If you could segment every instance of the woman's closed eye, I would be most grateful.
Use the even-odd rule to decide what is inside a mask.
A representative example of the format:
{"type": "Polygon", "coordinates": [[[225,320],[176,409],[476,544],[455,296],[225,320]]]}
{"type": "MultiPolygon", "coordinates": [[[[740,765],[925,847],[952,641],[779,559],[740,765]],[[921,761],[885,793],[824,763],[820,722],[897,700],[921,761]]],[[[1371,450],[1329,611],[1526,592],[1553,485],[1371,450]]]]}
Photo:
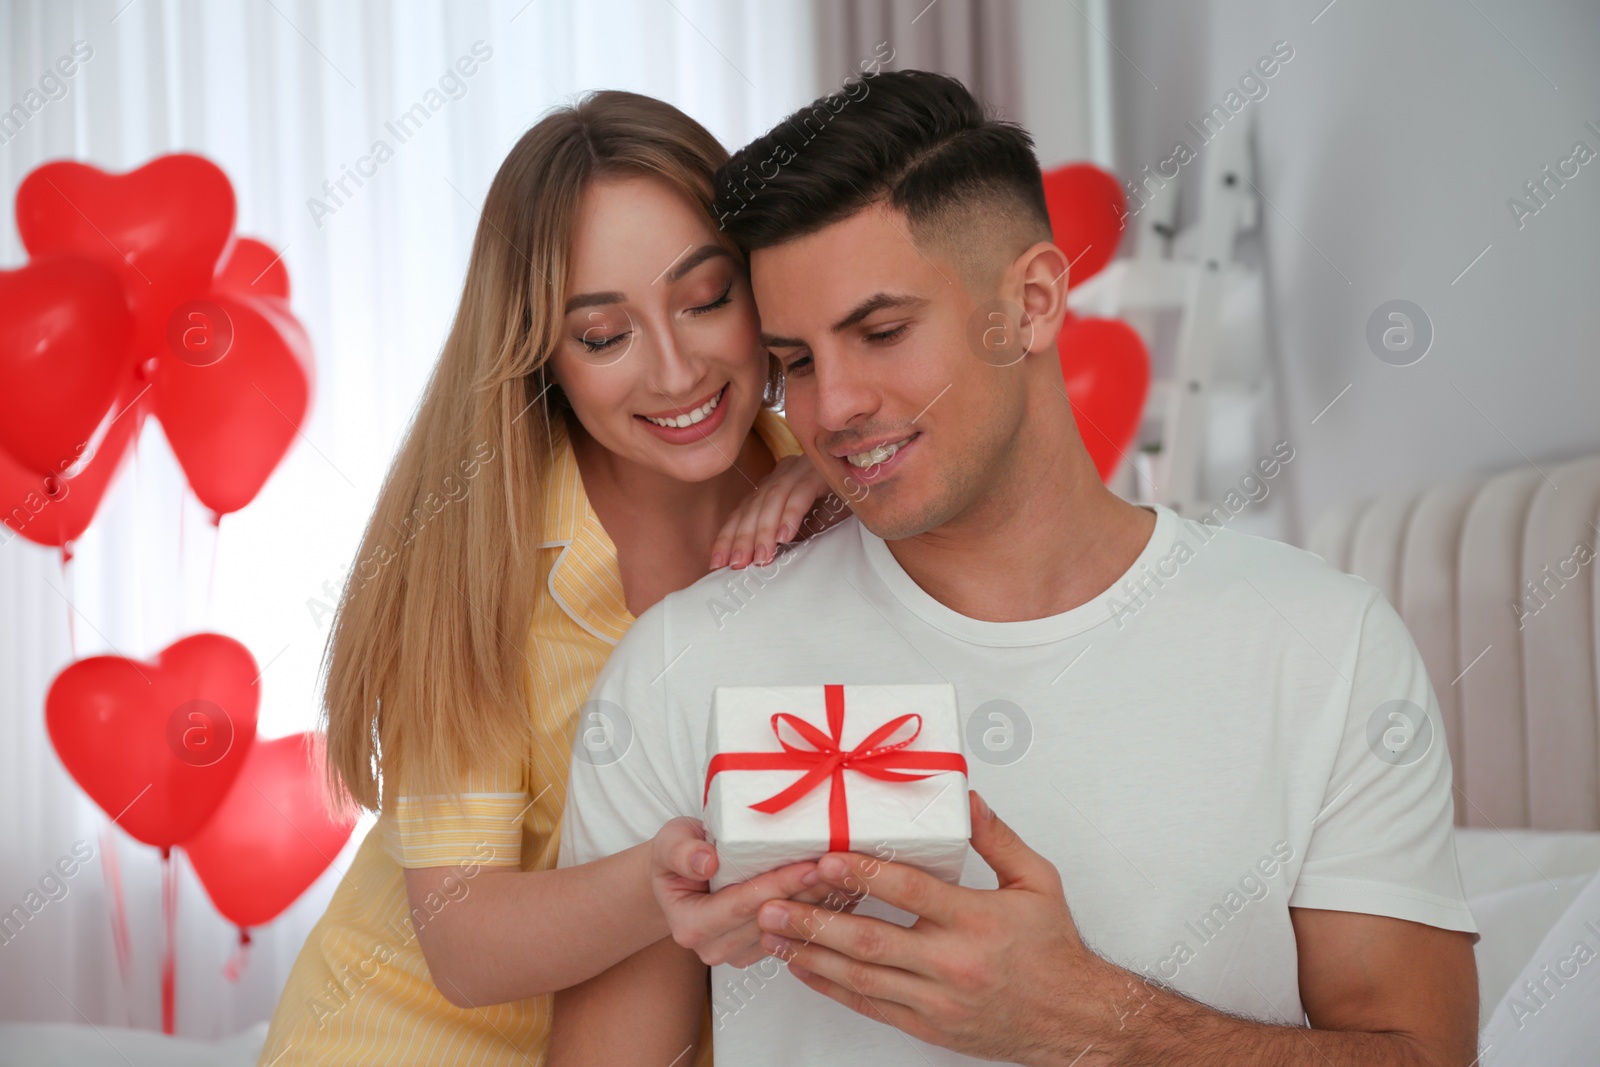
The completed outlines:
{"type": "Polygon", "coordinates": [[[707,303],[687,308],[688,313],[692,315],[701,315],[721,308],[731,302],[731,294],[734,282],[730,281],[723,289],[719,295],[707,303]]]}
{"type": "Polygon", "coordinates": [[[596,330],[586,331],[585,336],[577,338],[587,352],[596,353],[613,347],[627,337],[631,331],[626,331],[607,337],[591,336],[601,332],[596,330]]]}
{"type": "Polygon", "coordinates": [[[587,353],[596,353],[612,347],[624,340],[630,335],[633,323],[630,315],[626,324],[614,321],[607,321],[608,317],[595,310],[586,316],[588,324],[574,339],[582,345],[587,353]]]}

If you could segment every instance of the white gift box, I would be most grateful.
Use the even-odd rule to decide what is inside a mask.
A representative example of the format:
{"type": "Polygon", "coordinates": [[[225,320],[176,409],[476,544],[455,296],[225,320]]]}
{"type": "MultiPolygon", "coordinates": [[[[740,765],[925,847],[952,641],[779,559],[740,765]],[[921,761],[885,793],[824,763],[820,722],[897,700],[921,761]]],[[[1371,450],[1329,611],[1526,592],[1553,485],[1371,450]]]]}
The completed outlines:
{"type": "Polygon", "coordinates": [[[704,822],[721,861],[710,885],[714,890],[793,862],[815,858],[837,849],[836,833],[847,830],[848,850],[915,866],[952,883],[959,881],[971,832],[960,724],[953,686],[945,684],[766,687],[718,687],[714,693],[708,732],[704,822]]]}

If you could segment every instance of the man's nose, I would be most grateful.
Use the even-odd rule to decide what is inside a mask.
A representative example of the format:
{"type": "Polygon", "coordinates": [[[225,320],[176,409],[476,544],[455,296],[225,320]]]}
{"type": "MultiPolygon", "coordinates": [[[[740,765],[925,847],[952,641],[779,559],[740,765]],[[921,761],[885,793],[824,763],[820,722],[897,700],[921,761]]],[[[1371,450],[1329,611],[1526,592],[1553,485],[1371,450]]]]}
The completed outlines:
{"type": "Polygon", "coordinates": [[[815,410],[819,425],[828,430],[841,431],[877,411],[880,403],[880,393],[869,369],[862,366],[860,360],[840,353],[821,354],[813,351],[813,362],[815,377],[815,410]]]}

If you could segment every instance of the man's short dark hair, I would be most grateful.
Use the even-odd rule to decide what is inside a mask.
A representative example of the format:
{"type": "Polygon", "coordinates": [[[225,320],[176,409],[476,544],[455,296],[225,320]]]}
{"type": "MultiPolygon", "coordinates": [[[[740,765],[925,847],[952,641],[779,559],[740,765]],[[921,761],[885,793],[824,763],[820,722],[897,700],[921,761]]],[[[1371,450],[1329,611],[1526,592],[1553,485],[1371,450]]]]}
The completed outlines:
{"type": "Polygon", "coordinates": [[[992,117],[958,79],[917,69],[868,75],[798,111],[733,155],[718,172],[713,210],[723,228],[748,252],[812,234],[880,201],[902,212],[919,240],[962,220],[985,218],[1023,226],[1034,240],[1051,238],[1039,164],[1029,134],[1018,125],[992,117]]]}

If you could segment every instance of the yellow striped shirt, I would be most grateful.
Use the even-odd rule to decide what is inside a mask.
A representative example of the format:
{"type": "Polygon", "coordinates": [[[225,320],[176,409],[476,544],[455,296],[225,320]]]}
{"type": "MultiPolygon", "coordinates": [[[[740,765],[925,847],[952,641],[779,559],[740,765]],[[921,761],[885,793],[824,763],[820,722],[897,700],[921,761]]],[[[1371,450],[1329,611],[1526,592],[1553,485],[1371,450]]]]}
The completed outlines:
{"type": "MultiPolygon", "coordinates": [[[[414,931],[451,902],[470,893],[471,879],[482,865],[544,870],[556,867],[559,830],[577,716],[606,657],[634,620],[625,602],[616,549],[591,508],[564,425],[557,418],[540,567],[549,595],[538,599],[527,643],[533,745],[527,759],[483,770],[466,783],[460,797],[398,797],[363,841],[324,915],[309,934],[277,1005],[260,1061],[278,1067],[300,1064],[542,1064],[547,1043],[552,1009],[549,995],[474,1010],[453,1006],[434,986],[414,931]],[[413,910],[407,900],[403,868],[458,866],[458,877],[413,910]]],[[[762,408],[753,429],[776,457],[801,451],[780,415],[762,408]]],[[[705,1039],[698,1064],[710,1064],[710,1040],[705,1039]]]]}

